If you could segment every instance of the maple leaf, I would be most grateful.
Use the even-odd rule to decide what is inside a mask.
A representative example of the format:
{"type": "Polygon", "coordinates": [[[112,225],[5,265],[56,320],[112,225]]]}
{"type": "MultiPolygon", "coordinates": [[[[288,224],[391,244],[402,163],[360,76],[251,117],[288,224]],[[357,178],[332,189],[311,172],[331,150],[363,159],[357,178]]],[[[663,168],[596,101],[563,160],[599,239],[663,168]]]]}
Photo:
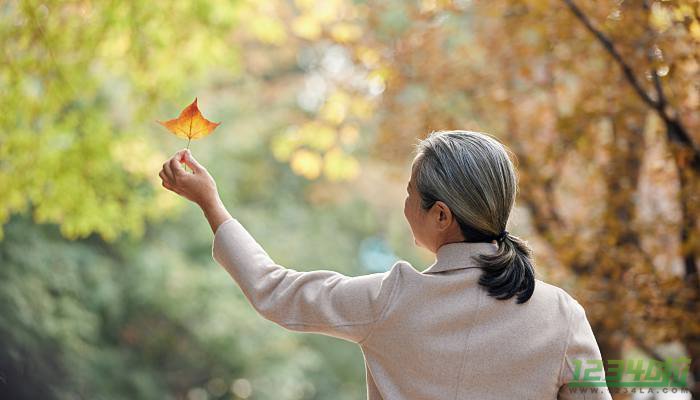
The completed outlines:
{"type": "Polygon", "coordinates": [[[220,123],[210,121],[203,117],[197,105],[197,97],[193,102],[183,110],[177,118],[166,121],[155,121],[165,127],[174,135],[188,139],[188,149],[189,143],[192,139],[198,139],[209,135],[220,123]]]}

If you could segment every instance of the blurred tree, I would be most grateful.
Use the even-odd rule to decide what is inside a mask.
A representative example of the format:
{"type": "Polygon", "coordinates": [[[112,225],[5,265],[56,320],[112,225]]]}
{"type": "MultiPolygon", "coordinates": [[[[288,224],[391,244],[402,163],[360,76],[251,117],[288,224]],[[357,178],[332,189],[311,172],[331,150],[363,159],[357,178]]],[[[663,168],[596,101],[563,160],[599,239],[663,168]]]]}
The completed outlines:
{"type": "MultiPolygon", "coordinates": [[[[355,399],[364,391],[363,359],[356,346],[333,339],[288,332],[258,316],[224,270],[210,260],[211,234],[200,213],[193,209],[178,221],[149,227],[143,239],[107,243],[96,235],[73,241],[64,240],[56,226],[32,224],[27,218],[13,217],[7,227],[7,234],[0,246],[0,389],[0,398],[23,399],[101,398],[108,399],[145,398],[195,399],[205,395],[211,399],[243,398],[272,399],[326,398],[355,399]]],[[[240,217],[272,255],[284,265],[314,269],[331,267],[347,273],[359,273],[353,254],[364,231],[374,227],[362,216],[367,207],[354,203],[321,211],[309,209],[302,198],[271,203],[277,195],[269,190],[265,193],[251,192],[245,194],[257,200],[248,205],[232,202],[240,217]],[[332,236],[336,240],[312,253],[306,246],[290,243],[289,226],[305,225],[305,238],[318,242],[332,236]],[[275,222],[257,224],[270,214],[275,222]],[[355,227],[344,232],[336,224],[355,227]]],[[[243,182],[259,164],[238,168],[237,182],[243,182]]],[[[300,177],[297,184],[306,185],[300,177]]]]}
{"type": "Polygon", "coordinates": [[[156,130],[155,118],[171,114],[192,97],[183,95],[189,88],[197,86],[216,69],[232,74],[238,71],[237,49],[227,36],[238,20],[238,3],[213,0],[175,3],[61,1],[13,0],[0,5],[0,44],[3,49],[3,62],[0,68],[0,106],[4,111],[0,118],[0,224],[6,222],[12,213],[30,210],[35,221],[59,223],[63,234],[70,238],[84,237],[95,231],[107,239],[115,239],[119,233],[143,234],[145,220],[156,220],[175,207],[174,198],[160,189],[157,173],[166,155],[156,149],[148,134],[156,130]],[[169,99],[166,114],[163,99],[169,99]]]}

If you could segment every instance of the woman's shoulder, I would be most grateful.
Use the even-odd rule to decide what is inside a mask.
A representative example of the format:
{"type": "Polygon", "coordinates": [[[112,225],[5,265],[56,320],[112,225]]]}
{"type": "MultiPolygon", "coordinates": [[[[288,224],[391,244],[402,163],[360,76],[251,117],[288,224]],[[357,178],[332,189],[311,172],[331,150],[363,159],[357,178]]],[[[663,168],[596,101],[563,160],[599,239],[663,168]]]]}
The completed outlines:
{"type": "Polygon", "coordinates": [[[551,307],[555,305],[566,315],[571,316],[574,314],[585,314],[585,311],[582,305],[568,292],[564,289],[553,284],[545,282],[536,278],[535,295],[532,297],[537,297],[544,302],[549,303],[551,307]]]}

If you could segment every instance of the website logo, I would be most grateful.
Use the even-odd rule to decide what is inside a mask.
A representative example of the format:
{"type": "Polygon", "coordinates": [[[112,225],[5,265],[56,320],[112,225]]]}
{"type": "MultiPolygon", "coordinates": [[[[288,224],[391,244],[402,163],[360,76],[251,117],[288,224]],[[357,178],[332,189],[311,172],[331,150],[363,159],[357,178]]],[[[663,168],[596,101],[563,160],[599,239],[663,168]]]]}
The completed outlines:
{"type": "Polygon", "coordinates": [[[663,361],[644,359],[606,360],[607,372],[606,376],[603,360],[583,360],[579,359],[573,360],[573,380],[567,384],[571,388],[598,387],[621,388],[659,388],[663,387],[682,388],[687,388],[687,377],[691,361],[690,358],[681,357],[677,358],[668,358],[663,361]]]}

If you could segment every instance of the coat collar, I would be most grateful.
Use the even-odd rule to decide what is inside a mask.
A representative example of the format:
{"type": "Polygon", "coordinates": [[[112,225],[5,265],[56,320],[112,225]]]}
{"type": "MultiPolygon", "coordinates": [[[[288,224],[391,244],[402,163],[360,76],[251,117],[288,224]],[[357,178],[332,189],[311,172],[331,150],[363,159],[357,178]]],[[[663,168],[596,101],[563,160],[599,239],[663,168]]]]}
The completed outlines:
{"type": "Polygon", "coordinates": [[[468,243],[470,242],[455,242],[442,245],[437,251],[435,262],[422,272],[425,273],[433,273],[451,270],[469,268],[479,268],[471,258],[476,255],[481,254],[492,254],[497,251],[498,245],[494,243],[480,242],[468,243]]]}

